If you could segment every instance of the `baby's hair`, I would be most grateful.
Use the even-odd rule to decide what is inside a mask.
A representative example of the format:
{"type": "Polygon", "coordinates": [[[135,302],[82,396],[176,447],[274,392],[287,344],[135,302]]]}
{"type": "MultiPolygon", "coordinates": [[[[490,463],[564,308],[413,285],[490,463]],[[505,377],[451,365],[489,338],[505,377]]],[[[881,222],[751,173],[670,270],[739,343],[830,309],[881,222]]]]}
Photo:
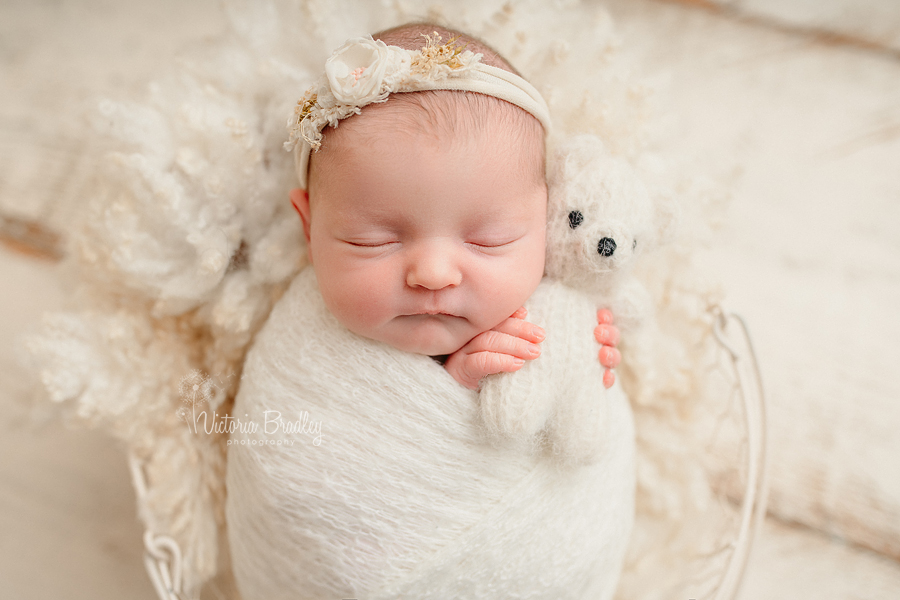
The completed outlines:
{"type": "Polygon", "coordinates": [[[455,39],[455,46],[463,46],[474,53],[482,53],[482,63],[509,71],[521,76],[508,61],[495,50],[483,41],[467,34],[429,23],[423,22],[421,23],[409,23],[373,34],[373,39],[379,39],[388,44],[411,50],[420,49],[423,45],[425,36],[432,36],[435,32],[441,37],[444,44],[455,39]]]}
{"type": "MultiPolygon", "coordinates": [[[[519,133],[518,141],[523,148],[535,147],[535,160],[526,165],[522,165],[523,175],[544,180],[544,131],[539,121],[525,110],[498,98],[473,92],[441,90],[394,94],[383,104],[372,104],[362,112],[389,109],[395,130],[400,134],[429,135],[440,141],[453,139],[461,133],[475,135],[485,130],[487,123],[498,124],[519,133]]],[[[509,62],[484,42],[469,35],[430,23],[410,23],[373,34],[374,39],[409,50],[416,50],[424,47],[426,36],[440,35],[443,44],[455,39],[455,45],[483,55],[482,63],[520,75],[509,62]]],[[[327,127],[323,132],[323,152],[313,152],[310,158],[310,185],[314,177],[313,163],[327,164],[329,141],[340,144],[343,130],[365,127],[363,119],[348,128],[344,124],[336,128],[327,127]]],[[[354,121],[359,117],[350,117],[347,121],[354,121]]]]}

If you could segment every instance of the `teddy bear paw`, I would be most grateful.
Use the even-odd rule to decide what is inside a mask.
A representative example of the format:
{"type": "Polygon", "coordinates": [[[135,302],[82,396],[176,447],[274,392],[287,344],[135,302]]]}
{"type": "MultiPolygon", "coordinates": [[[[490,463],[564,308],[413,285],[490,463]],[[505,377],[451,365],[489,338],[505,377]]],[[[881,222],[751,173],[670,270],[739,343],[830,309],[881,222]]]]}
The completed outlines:
{"type": "Polygon", "coordinates": [[[551,398],[545,398],[535,387],[526,385],[517,373],[505,373],[489,377],[484,380],[479,394],[481,414],[484,426],[491,435],[497,438],[528,443],[533,443],[540,431],[545,427],[551,412],[551,398]]]}

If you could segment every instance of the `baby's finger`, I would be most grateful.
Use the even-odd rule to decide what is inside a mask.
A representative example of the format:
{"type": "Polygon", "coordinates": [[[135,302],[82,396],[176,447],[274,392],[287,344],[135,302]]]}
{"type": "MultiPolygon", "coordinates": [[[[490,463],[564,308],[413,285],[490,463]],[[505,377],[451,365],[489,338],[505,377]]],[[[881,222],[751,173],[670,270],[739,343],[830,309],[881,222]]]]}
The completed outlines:
{"type": "Polygon", "coordinates": [[[597,312],[597,319],[599,324],[611,324],[615,321],[612,312],[608,309],[599,309],[597,312]]]}
{"type": "Polygon", "coordinates": [[[510,318],[498,325],[493,330],[526,340],[530,342],[537,343],[543,341],[546,336],[546,332],[542,328],[527,321],[517,318],[510,318]]]}
{"type": "Polygon", "coordinates": [[[513,372],[521,368],[525,362],[523,359],[513,357],[509,355],[491,352],[479,352],[468,355],[465,359],[462,368],[462,375],[466,380],[474,383],[474,386],[466,385],[472,389],[476,388],[481,379],[487,376],[503,372],[513,372]]]}
{"type": "Polygon", "coordinates": [[[612,370],[608,369],[604,373],[603,378],[603,382],[605,389],[610,389],[615,382],[615,374],[612,370]]]}
{"type": "Polygon", "coordinates": [[[612,369],[618,366],[621,360],[621,354],[617,349],[610,346],[603,346],[600,350],[598,355],[600,363],[605,367],[609,369],[612,369]]]}
{"type": "Polygon", "coordinates": [[[527,311],[525,307],[521,307],[515,311],[511,316],[510,318],[517,319],[524,319],[527,315],[527,311]]]}
{"type": "Polygon", "coordinates": [[[596,341],[604,345],[611,346],[616,346],[619,340],[619,329],[613,325],[608,325],[602,324],[595,327],[594,334],[596,341]]]}
{"type": "Polygon", "coordinates": [[[536,359],[540,354],[540,346],[528,340],[496,330],[490,330],[477,336],[466,345],[465,349],[468,354],[480,352],[500,353],[527,360],[536,359]]]}

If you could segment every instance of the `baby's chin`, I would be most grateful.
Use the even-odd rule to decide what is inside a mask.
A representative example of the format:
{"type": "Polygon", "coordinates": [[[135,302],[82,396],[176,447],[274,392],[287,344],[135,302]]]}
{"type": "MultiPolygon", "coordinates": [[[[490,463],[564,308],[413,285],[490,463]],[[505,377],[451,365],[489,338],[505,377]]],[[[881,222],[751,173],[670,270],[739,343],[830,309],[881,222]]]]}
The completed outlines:
{"type": "Polygon", "coordinates": [[[465,319],[443,315],[416,315],[402,318],[402,322],[397,329],[381,339],[396,348],[403,351],[431,356],[442,356],[451,354],[462,348],[478,331],[470,331],[471,327],[465,319]]]}

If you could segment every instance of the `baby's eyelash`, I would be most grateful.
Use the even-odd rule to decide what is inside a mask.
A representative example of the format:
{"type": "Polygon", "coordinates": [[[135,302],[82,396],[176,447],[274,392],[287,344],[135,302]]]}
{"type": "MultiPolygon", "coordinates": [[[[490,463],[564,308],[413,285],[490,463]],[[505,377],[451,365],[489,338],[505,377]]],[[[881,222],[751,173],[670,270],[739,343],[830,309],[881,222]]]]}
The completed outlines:
{"type": "Polygon", "coordinates": [[[468,244],[480,248],[499,248],[510,245],[520,240],[524,234],[515,233],[515,234],[504,236],[502,237],[498,236],[493,239],[487,238],[480,239],[476,238],[466,242],[468,244]]]}
{"type": "Polygon", "coordinates": [[[488,240],[466,242],[467,245],[473,246],[478,249],[484,249],[486,250],[503,248],[516,242],[521,238],[517,237],[512,239],[506,238],[498,241],[488,240]]]}
{"type": "Polygon", "coordinates": [[[493,242],[487,243],[471,242],[467,242],[471,245],[483,248],[495,248],[505,246],[513,242],[511,241],[506,241],[504,242],[493,242]]]}
{"type": "Polygon", "coordinates": [[[371,242],[357,242],[346,240],[345,239],[345,243],[355,247],[366,248],[374,248],[386,246],[397,242],[393,240],[389,241],[371,242]]]}

